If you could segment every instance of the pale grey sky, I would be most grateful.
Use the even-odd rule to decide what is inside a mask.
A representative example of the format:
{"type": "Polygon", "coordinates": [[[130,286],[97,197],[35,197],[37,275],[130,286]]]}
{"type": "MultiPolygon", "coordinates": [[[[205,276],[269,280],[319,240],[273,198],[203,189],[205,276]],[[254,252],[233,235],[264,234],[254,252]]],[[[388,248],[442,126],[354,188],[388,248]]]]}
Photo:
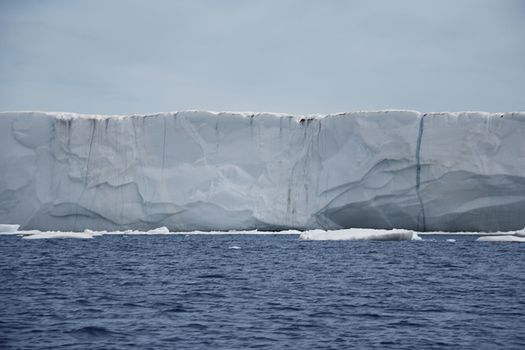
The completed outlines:
{"type": "Polygon", "coordinates": [[[429,111],[473,110],[506,111],[525,111],[525,0],[402,0],[398,1],[290,0],[190,0],[186,1],[72,0],[20,1],[0,0],[0,110],[38,110],[125,114],[195,109],[284,112],[306,114],[371,109],[402,108],[429,111]]]}

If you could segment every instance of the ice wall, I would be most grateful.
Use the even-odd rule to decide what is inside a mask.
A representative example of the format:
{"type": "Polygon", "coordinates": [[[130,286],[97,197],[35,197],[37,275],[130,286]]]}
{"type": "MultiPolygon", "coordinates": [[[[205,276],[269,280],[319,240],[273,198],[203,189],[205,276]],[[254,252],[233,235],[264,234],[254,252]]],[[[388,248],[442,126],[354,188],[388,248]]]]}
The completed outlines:
{"type": "Polygon", "coordinates": [[[73,231],[87,228],[99,230],[148,229],[165,225],[172,230],[200,230],[312,228],[332,229],[352,227],[401,228],[420,230],[509,230],[525,227],[525,113],[438,113],[422,114],[412,111],[355,112],[324,116],[304,117],[271,114],[223,113],[190,111],[142,116],[103,116],[31,112],[0,112],[0,222],[20,223],[24,229],[59,230],[73,231]]]}

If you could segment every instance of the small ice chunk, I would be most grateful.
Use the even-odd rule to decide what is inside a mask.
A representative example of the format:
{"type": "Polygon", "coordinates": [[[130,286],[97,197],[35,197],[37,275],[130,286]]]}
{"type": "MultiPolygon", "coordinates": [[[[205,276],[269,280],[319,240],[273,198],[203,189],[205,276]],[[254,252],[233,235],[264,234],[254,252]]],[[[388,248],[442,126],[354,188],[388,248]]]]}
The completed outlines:
{"type": "Polygon", "coordinates": [[[446,242],[456,242],[456,240],[454,239],[446,239],[446,242]]]}
{"type": "Polygon", "coordinates": [[[169,234],[170,232],[168,228],[164,226],[151,230],[147,231],[147,234],[169,234]]]}
{"type": "Polygon", "coordinates": [[[313,230],[302,232],[299,239],[306,240],[364,240],[387,241],[416,240],[422,239],[413,231],[396,229],[391,230],[369,229],[353,228],[351,229],[335,230],[331,231],[317,230],[313,230]]]}
{"type": "Polygon", "coordinates": [[[524,228],[520,230],[515,232],[514,235],[518,236],[519,237],[525,237],[525,228],[524,228]]]}
{"type": "Polygon", "coordinates": [[[88,232],[71,232],[51,231],[43,232],[34,233],[26,235],[21,239],[62,239],[66,238],[85,239],[90,239],[94,237],[94,235],[88,232]]]}
{"type": "Polygon", "coordinates": [[[14,224],[0,224],[0,233],[13,233],[19,230],[20,225],[14,224]]]}
{"type": "Polygon", "coordinates": [[[478,238],[477,241],[486,242],[516,242],[525,243],[525,237],[523,237],[515,235],[499,235],[495,236],[483,236],[478,238]]]}
{"type": "Polygon", "coordinates": [[[233,245],[235,246],[229,246],[228,249],[232,249],[237,250],[242,248],[238,246],[233,245]]]}
{"type": "Polygon", "coordinates": [[[93,231],[89,229],[85,229],[83,233],[88,234],[86,235],[91,235],[92,237],[101,236],[107,233],[105,232],[107,231],[93,231]]]}

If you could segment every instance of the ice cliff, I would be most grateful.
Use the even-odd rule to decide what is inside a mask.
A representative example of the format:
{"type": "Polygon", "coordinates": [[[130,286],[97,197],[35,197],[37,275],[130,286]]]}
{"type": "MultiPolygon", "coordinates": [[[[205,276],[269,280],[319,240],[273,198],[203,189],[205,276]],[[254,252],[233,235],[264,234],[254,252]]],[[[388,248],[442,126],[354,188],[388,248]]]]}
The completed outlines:
{"type": "Polygon", "coordinates": [[[420,113],[413,111],[357,112],[323,116],[303,117],[262,113],[221,113],[189,111],[154,115],[112,116],[79,115],[66,113],[0,112],[0,223],[20,223],[23,229],[81,231],[87,228],[99,230],[147,229],[164,226],[176,231],[195,230],[262,229],[298,228],[303,229],[333,229],[355,227],[453,231],[468,230],[490,231],[519,229],[525,226],[525,113],[420,113]]]}

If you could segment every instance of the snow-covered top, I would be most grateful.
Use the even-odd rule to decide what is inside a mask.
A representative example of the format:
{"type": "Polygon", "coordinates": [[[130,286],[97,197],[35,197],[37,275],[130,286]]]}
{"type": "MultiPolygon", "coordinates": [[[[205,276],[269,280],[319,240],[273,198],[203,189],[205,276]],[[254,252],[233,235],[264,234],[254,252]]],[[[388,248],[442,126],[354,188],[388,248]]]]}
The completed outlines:
{"type": "Polygon", "coordinates": [[[249,118],[250,117],[257,117],[292,118],[298,121],[306,119],[321,119],[329,117],[337,117],[357,115],[369,115],[403,113],[421,115],[425,116],[429,115],[436,116],[450,116],[454,117],[471,116],[485,118],[499,116],[514,116],[525,117],[525,112],[494,112],[472,111],[442,112],[420,112],[415,110],[403,109],[384,109],[382,110],[363,110],[323,114],[318,113],[306,115],[285,113],[265,112],[253,112],[247,111],[243,112],[229,111],[186,110],[170,112],[163,112],[147,114],[131,114],[127,115],[107,114],[88,114],[69,112],[29,111],[8,111],[0,112],[0,117],[11,115],[24,115],[52,117],[63,120],[81,119],[96,120],[136,118],[158,117],[179,115],[183,115],[190,118],[195,115],[202,115],[220,117],[224,116],[249,118]]]}
{"type": "Polygon", "coordinates": [[[223,117],[246,118],[289,118],[299,122],[306,120],[323,119],[329,117],[339,117],[355,115],[372,115],[393,113],[410,114],[419,115],[419,112],[407,110],[391,110],[363,111],[343,112],[331,114],[313,114],[307,115],[267,112],[244,112],[222,111],[184,110],[183,111],[167,112],[163,112],[148,114],[110,115],[94,114],[87,114],[68,112],[25,111],[10,111],[0,112],[0,117],[13,116],[49,117],[64,120],[75,120],[79,119],[88,120],[106,120],[110,119],[117,120],[122,120],[130,118],[149,118],[160,117],[183,116],[188,118],[199,117],[223,117]]]}
{"type": "Polygon", "coordinates": [[[0,112],[0,117],[10,115],[25,115],[54,117],[58,119],[66,120],[77,119],[92,119],[96,120],[115,119],[122,119],[136,117],[158,117],[165,116],[182,115],[190,117],[193,115],[203,115],[220,117],[225,116],[252,117],[266,117],[304,119],[320,119],[328,117],[348,116],[355,115],[401,113],[432,115],[444,115],[459,117],[463,115],[474,115],[482,117],[517,115],[521,117],[525,117],[525,112],[493,112],[471,111],[445,112],[426,112],[424,113],[413,110],[406,109],[385,109],[381,110],[364,110],[323,114],[311,114],[307,115],[269,112],[254,112],[216,111],[194,110],[186,110],[171,112],[163,112],[147,114],[131,114],[127,115],[107,114],[88,114],[69,112],[31,111],[8,111],[0,112]]]}
{"type": "Polygon", "coordinates": [[[306,115],[285,113],[267,112],[239,111],[218,111],[196,110],[186,110],[170,112],[162,112],[147,114],[114,115],[94,114],[88,114],[69,112],[32,111],[8,111],[0,112],[0,117],[3,116],[16,114],[21,115],[39,115],[58,118],[66,120],[73,119],[93,119],[97,120],[112,119],[121,119],[133,117],[157,117],[177,115],[183,115],[188,116],[200,114],[200,115],[215,116],[219,117],[224,116],[255,117],[270,117],[283,118],[306,119],[319,119],[331,116],[339,116],[355,114],[400,113],[412,113],[419,114],[419,112],[413,110],[391,109],[386,110],[355,111],[347,112],[342,112],[327,114],[321,114],[319,113],[306,115]]]}

